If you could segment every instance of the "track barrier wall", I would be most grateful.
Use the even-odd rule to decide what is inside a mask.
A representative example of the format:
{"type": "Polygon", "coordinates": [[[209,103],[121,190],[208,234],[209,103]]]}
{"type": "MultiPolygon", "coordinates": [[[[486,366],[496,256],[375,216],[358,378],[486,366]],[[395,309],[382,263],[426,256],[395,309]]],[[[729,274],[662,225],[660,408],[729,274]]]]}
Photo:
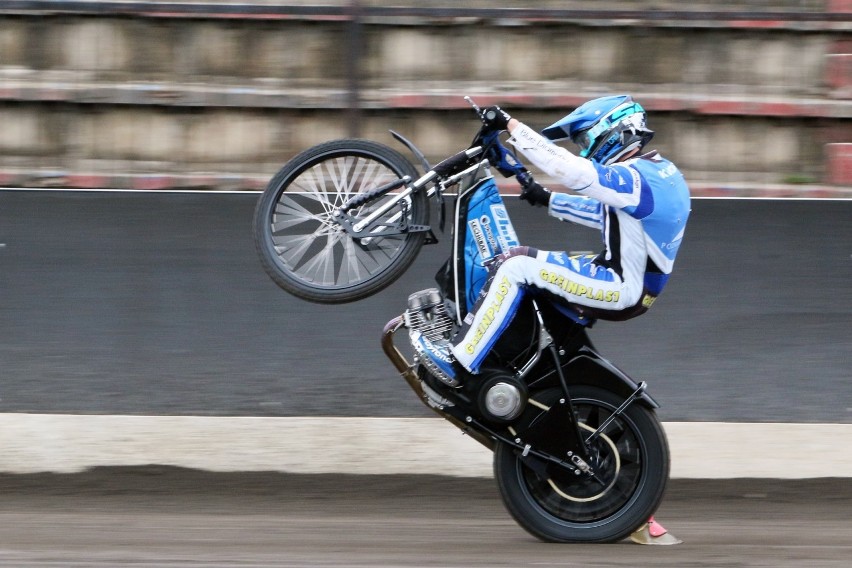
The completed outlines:
{"type": "MultiPolygon", "coordinates": [[[[463,475],[485,475],[488,453],[438,420],[418,401],[381,353],[379,341],[383,324],[403,311],[408,293],[434,285],[432,277],[446,256],[445,243],[426,247],[407,274],[388,289],[359,303],[325,307],[296,300],[277,288],[262,272],[251,242],[251,215],[257,193],[0,191],[0,450],[2,471],[72,471],[91,466],[163,463],[220,470],[265,469],[371,472],[403,468],[463,475]],[[448,466],[439,456],[454,455],[448,466]]],[[[590,332],[599,350],[636,379],[648,381],[673,446],[675,475],[687,477],[743,476],[812,477],[849,476],[851,459],[845,443],[852,420],[852,294],[848,283],[852,280],[852,200],[696,200],[677,268],[665,293],[647,315],[624,323],[599,322],[590,332]],[[793,456],[817,456],[793,467],[793,456]]],[[[557,222],[507,196],[507,204],[522,241],[545,249],[596,250],[600,246],[595,232],[557,222]]]]}

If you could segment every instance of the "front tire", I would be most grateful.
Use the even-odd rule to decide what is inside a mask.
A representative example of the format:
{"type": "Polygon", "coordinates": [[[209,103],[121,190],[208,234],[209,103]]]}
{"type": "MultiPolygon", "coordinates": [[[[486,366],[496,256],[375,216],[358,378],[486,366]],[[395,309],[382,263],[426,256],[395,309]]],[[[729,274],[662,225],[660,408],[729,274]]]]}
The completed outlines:
{"type": "MultiPolygon", "coordinates": [[[[654,412],[639,403],[635,403],[614,420],[592,445],[592,465],[598,475],[598,480],[573,475],[570,471],[551,467],[545,473],[538,467],[538,473],[525,464],[518,451],[506,444],[499,444],[495,451],[494,472],[504,504],[511,515],[529,533],[544,541],[570,543],[592,543],[615,542],[628,536],[645,522],[657,509],[664,493],[669,474],[669,449],[663,429],[654,412]]],[[[596,387],[574,386],[570,391],[582,432],[588,436],[619,407],[623,399],[608,391],[596,387]]],[[[561,397],[560,389],[551,389],[530,398],[547,408],[561,397]]]]}
{"type": "MultiPolygon", "coordinates": [[[[395,234],[369,238],[354,238],[334,219],[333,212],[350,198],[406,176],[417,179],[417,171],[402,155],[387,146],[366,140],[349,139],[329,142],[312,147],[292,159],[271,180],[256,206],[253,225],[255,245],[265,271],[279,287],[302,299],[320,303],[339,303],[355,301],[378,292],[396,280],[414,260],[423,244],[426,233],[421,231],[395,234]]],[[[395,205],[379,219],[387,227],[428,224],[428,202],[424,191],[418,191],[395,205]]],[[[397,196],[395,191],[370,201],[352,211],[356,217],[363,218],[397,196]]]]}

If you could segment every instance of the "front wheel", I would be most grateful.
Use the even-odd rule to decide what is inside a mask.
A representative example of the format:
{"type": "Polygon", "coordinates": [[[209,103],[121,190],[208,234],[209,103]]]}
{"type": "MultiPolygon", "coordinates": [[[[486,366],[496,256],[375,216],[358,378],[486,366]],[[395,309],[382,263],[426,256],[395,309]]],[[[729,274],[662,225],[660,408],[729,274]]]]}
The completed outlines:
{"type": "Polygon", "coordinates": [[[396,200],[393,206],[376,219],[382,236],[355,238],[340,225],[333,215],[334,211],[353,197],[407,176],[417,178],[417,171],[403,156],[391,148],[371,141],[353,139],[332,141],[310,148],[287,163],[270,182],[256,205],[253,225],[255,245],[264,269],[279,287],[303,299],[321,303],[339,303],[357,300],[378,292],[396,280],[414,260],[424,241],[426,232],[405,232],[404,227],[428,225],[428,202],[424,191],[418,191],[403,199],[398,199],[399,190],[371,200],[350,211],[357,218],[363,219],[391,200],[396,200]]]}
{"type": "MultiPolygon", "coordinates": [[[[614,542],[625,538],[642,525],[654,513],[662,498],[669,475],[669,451],[665,434],[654,412],[636,402],[615,419],[592,444],[590,449],[591,465],[596,473],[596,478],[575,475],[570,471],[557,467],[530,467],[518,451],[506,444],[499,444],[495,451],[494,472],[503,501],[508,511],[523,528],[541,540],[552,542],[614,542]]],[[[594,387],[576,386],[571,388],[572,401],[579,421],[581,432],[587,436],[596,430],[619,406],[624,400],[609,391],[594,387]]],[[[532,398],[543,408],[549,407],[561,397],[560,389],[552,389],[532,398]]]]}

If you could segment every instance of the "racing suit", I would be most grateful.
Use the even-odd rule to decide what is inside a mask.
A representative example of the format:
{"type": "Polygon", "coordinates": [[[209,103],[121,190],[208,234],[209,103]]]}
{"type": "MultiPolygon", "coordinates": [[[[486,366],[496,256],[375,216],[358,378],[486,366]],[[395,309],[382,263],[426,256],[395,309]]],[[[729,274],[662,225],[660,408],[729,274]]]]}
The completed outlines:
{"type": "Polygon", "coordinates": [[[682,174],[675,165],[654,152],[607,166],[577,156],[554,144],[521,122],[513,129],[511,142],[529,161],[561,184],[579,194],[551,193],[547,213],[561,220],[600,229],[605,248],[599,255],[570,256],[564,252],[552,252],[520,247],[507,254],[492,273],[486,291],[468,315],[451,349],[458,362],[469,371],[476,373],[487,355],[516,312],[524,295],[529,292],[545,295],[572,306],[580,314],[602,319],[623,320],[646,312],[666,284],[682,239],[690,209],[689,191],[682,174]]]}

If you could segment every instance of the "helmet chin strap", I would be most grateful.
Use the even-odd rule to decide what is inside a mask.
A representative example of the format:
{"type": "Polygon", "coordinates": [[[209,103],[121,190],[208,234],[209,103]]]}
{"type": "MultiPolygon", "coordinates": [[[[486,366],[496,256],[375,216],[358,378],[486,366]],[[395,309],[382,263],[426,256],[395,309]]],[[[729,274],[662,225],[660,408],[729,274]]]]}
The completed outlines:
{"type": "Polygon", "coordinates": [[[623,160],[628,158],[632,156],[640,151],[643,145],[641,140],[638,140],[627,146],[623,150],[616,154],[606,161],[603,165],[609,165],[623,160]]]}
{"type": "Polygon", "coordinates": [[[645,146],[650,141],[653,136],[653,131],[645,129],[639,129],[635,125],[625,122],[616,127],[619,130],[618,135],[624,147],[601,163],[604,165],[610,165],[614,163],[628,158],[645,146]]]}

